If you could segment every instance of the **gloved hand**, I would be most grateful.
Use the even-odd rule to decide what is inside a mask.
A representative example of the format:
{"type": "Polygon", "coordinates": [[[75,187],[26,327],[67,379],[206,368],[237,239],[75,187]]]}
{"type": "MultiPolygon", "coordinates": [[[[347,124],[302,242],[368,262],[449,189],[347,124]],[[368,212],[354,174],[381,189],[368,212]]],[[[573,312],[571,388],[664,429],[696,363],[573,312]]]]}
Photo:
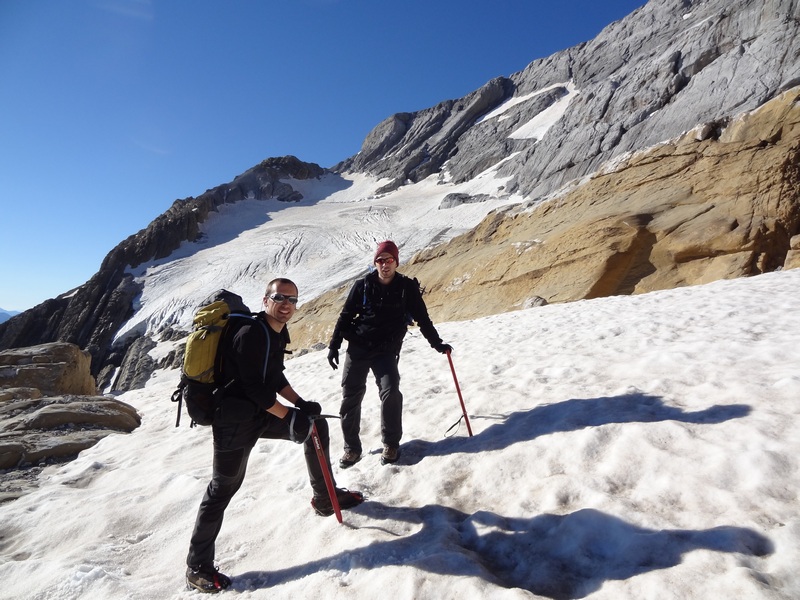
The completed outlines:
{"type": "Polygon", "coordinates": [[[451,345],[441,342],[434,346],[434,349],[441,353],[446,354],[450,352],[453,350],[451,345]]]}
{"type": "Polygon", "coordinates": [[[333,370],[336,370],[338,367],[339,357],[339,353],[338,349],[334,349],[330,348],[328,355],[328,361],[333,370]]]}
{"type": "Polygon", "coordinates": [[[322,411],[322,407],[319,403],[311,401],[306,401],[300,398],[294,403],[296,407],[307,416],[313,416],[320,415],[322,411]]]}
{"type": "Polygon", "coordinates": [[[295,443],[302,444],[310,437],[312,422],[299,408],[288,408],[287,414],[284,419],[288,426],[289,432],[289,439],[295,443]]]}

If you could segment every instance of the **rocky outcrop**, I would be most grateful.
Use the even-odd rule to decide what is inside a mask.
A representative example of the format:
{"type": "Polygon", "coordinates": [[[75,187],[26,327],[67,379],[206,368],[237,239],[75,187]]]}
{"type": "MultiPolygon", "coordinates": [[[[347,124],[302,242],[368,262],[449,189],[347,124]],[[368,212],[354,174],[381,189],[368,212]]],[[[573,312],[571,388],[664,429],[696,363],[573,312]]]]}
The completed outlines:
{"type": "Polygon", "coordinates": [[[96,395],[95,381],[90,374],[90,355],[74,345],[66,343],[47,343],[39,346],[0,351],[0,388],[36,388],[41,395],[71,394],[80,395],[96,395]]]}
{"type": "Polygon", "coordinates": [[[27,399],[11,396],[0,403],[0,469],[31,466],[44,462],[69,458],[92,446],[112,432],[129,432],[140,425],[140,419],[134,408],[122,402],[102,396],[56,396],[27,399]]]}
{"type": "Polygon", "coordinates": [[[112,398],[97,395],[94,378],[90,374],[90,355],[73,344],[63,343],[52,343],[0,352],[0,502],[15,498],[35,484],[37,472],[44,465],[69,459],[93,445],[111,433],[130,432],[142,422],[135,408],[112,398]]]}
{"type": "Polygon", "coordinates": [[[788,251],[785,263],[783,268],[800,268],[800,235],[796,235],[790,239],[790,250],[788,251]]]}
{"type": "MultiPolygon", "coordinates": [[[[142,292],[126,270],[151,260],[168,256],[184,241],[195,241],[200,234],[200,224],[222,205],[239,201],[246,198],[261,199],[275,198],[281,201],[294,202],[303,197],[283,180],[318,178],[325,171],[321,167],[288,156],[266,160],[236,178],[230,183],[212,189],[197,197],[177,201],[145,229],[123,241],[106,256],[98,272],[87,283],[55,299],[48,300],[0,325],[0,349],[32,346],[55,341],[69,342],[89,351],[92,357],[91,374],[96,375],[114,358],[113,367],[120,367],[124,356],[117,347],[112,353],[112,343],[119,328],[133,313],[133,301],[142,292]]],[[[122,341],[124,351],[134,340],[122,341]]]]}
{"type": "Polygon", "coordinates": [[[367,136],[359,153],[336,166],[334,170],[341,172],[368,172],[380,177],[392,178],[392,182],[381,189],[378,193],[390,191],[409,181],[417,182],[440,170],[444,163],[458,152],[457,142],[474,124],[477,119],[497,105],[512,93],[513,87],[510,81],[501,77],[491,81],[478,90],[461,99],[445,101],[432,108],[413,113],[399,113],[391,116],[375,127],[367,136]]]}
{"type": "Polygon", "coordinates": [[[113,383],[112,390],[126,390],[143,388],[156,366],[155,362],[149,355],[149,351],[155,347],[156,343],[148,337],[143,336],[136,339],[124,356],[122,362],[117,379],[113,383]]]}
{"type": "Polygon", "coordinates": [[[489,199],[489,195],[485,194],[470,195],[463,193],[450,193],[445,196],[439,207],[441,209],[446,209],[451,208],[465,204],[485,202],[489,199]]]}
{"type": "Polygon", "coordinates": [[[334,167],[340,171],[367,172],[394,179],[391,187],[418,180],[440,170],[455,182],[467,181],[491,166],[503,177],[510,177],[503,192],[518,192],[525,196],[546,196],[568,182],[586,176],[613,157],[646,148],[679,135],[700,123],[712,123],[757,107],[800,82],[800,4],[795,0],[652,0],[624,19],[607,26],[595,39],[531,63],[526,69],[509,77],[495,79],[464,99],[445,102],[424,111],[394,115],[377,126],[366,138],[359,154],[334,167]],[[535,120],[554,122],[545,135],[536,134],[535,120]]]}
{"type": "MultiPolygon", "coordinates": [[[[800,222],[800,87],[785,93],[753,113],[742,114],[724,126],[700,127],[671,142],[626,158],[558,197],[545,202],[531,202],[489,215],[473,230],[444,244],[418,254],[400,268],[402,273],[418,277],[426,288],[426,302],[435,321],[469,319],[534,306],[540,297],[551,303],[622,294],[634,294],[762,273],[798,265],[800,222]]],[[[349,284],[305,305],[292,327],[293,344],[298,348],[310,348],[327,341],[349,284]]]]}

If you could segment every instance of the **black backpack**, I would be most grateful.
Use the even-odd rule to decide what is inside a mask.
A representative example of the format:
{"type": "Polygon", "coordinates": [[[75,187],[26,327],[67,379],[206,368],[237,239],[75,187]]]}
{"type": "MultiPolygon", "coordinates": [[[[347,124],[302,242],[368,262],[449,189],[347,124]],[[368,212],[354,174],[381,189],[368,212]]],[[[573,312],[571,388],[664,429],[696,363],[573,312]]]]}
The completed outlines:
{"type": "Polygon", "coordinates": [[[254,319],[254,315],[244,303],[240,296],[224,289],[220,289],[205,300],[193,318],[193,330],[186,343],[181,379],[178,387],[172,395],[171,401],[178,402],[176,427],[180,426],[181,404],[185,403],[187,411],[191,419],[190,427],[197,425],[207,426],[212,424],[219,405],[220,392],[224,388],[219,385],[221,343],[229,329],[229,324],[232,319],[254,319]]]}

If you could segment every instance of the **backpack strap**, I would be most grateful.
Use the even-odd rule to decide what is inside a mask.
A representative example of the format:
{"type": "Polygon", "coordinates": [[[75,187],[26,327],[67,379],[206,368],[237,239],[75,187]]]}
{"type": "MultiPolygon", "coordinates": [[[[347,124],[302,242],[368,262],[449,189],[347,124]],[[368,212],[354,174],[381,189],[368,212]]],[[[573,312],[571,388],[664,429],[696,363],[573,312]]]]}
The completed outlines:
{"type": "MultiPolygon", "coordinates": [[[[248,319],[253,322],[260,324],[263,330],[265,337],[265,347],[264,362],[262,368],[262,381],[266,381],[268,361],[271,348],[271,341],[268,326],[263,319],[258,318],[258,313],[230,313],[229,319],[235,317],[242,319],[248,319]]],[[[224,350],[230,342],[229,338],[233,335],[234,329],[239,330],[230,326],[230,320],[224,331],[217,350],[217,355],[215,361],[215,381],[222,382],[222,378],[224,363],[224,350]]],[[[220,386],[220,388],[226,388],[233,384],[235,380],[231,380],[220,386]]],[[[288,332],[285,334],[288,342],[288,332]]]]}
{"type": "MultiPolygon", "coordinates": [[[[218,382],[222,382],[223,362],[224,348],[226,348],[230,338],[235,328],[231,327],[231,319],[236,318],[237,320],[244,319],[256,320],[257,313],[245,312],[231,312],[228,316],[228,321],[222,333],[217,349],[214,366],[214,380],[218,382]]],[[[232,380],[223,386],[225,387],[234,382],[232,380]]]]}

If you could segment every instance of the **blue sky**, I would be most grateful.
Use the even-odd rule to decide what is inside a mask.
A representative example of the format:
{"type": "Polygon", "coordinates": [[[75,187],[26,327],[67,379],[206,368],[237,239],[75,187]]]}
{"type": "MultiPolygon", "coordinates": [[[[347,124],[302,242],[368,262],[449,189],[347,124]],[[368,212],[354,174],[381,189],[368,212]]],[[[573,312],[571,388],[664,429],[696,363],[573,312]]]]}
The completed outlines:
{"type": "Polygon", "coordinates": [[[419,110],[470,93],[494,77],[518,72],[534,60],[594,37],[602,28],[646,3],[642,0],[565,0],[556,3],[533,0],[462,0],[385,2],[372,0],[233,0],[219,3],[204,0],[0,0],[0,196],[2,200],[2,234],[0,238],[0,309],[24,310],[88,281],[112,247],[143,228],[176,200],[197,195],[232,178],[268,157],[290,155],[328,167],[356,153],[369,130],[392,113],[419,110]]]}

